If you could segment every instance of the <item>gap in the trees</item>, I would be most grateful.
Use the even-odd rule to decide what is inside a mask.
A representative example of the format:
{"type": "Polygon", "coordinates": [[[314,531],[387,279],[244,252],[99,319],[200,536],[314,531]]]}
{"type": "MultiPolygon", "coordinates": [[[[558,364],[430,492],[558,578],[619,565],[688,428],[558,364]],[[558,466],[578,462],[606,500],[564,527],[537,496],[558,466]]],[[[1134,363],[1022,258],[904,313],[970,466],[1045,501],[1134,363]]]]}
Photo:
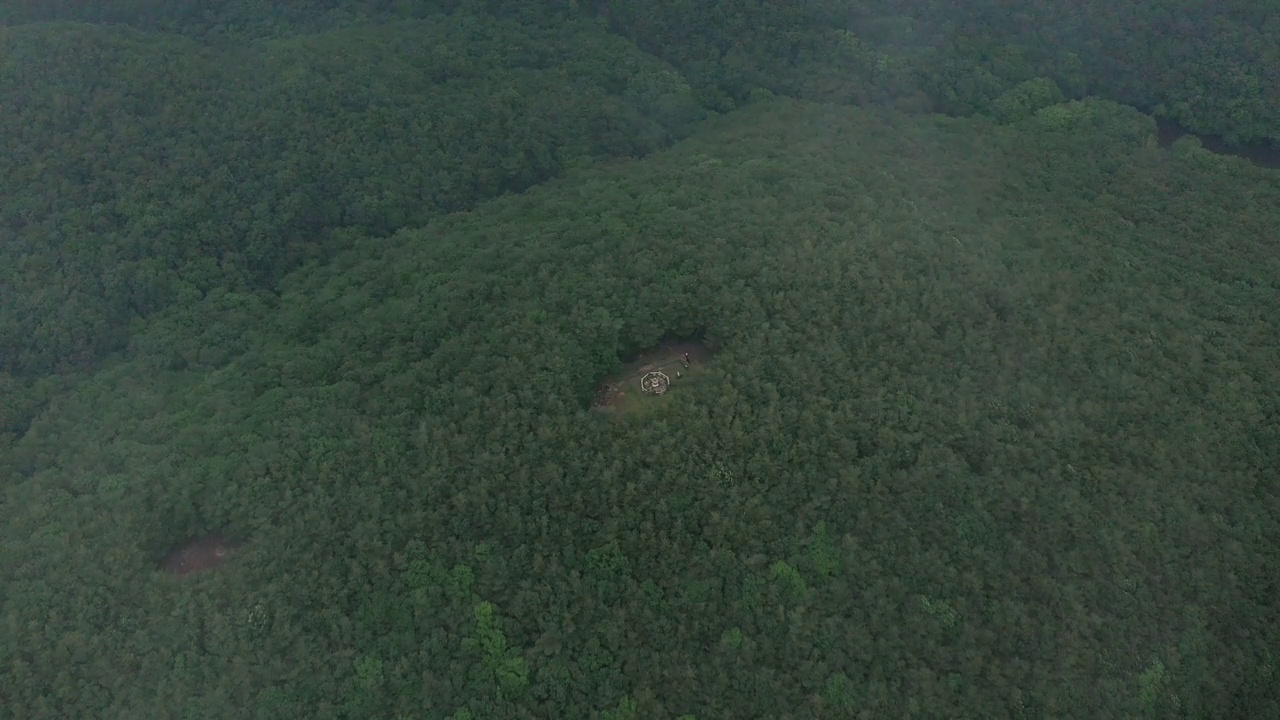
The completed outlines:
{"type": "Polygon", "coordinates": [[[623,368],[600,382],[590,407],[597,410],[621,414],[656,408],[674,392],[689,378],[697,374],[711,358],[713,351],[700,332],[689,336],[667,336],[656,345],[636,353],[621,357],[623,368]]]}
{"type": "Polygon", "coordinates": [[[190,539],[170,550],[160,561],[160,569],[168,574],[179,577],[214,569],[222,565],[241,547],[242,543],[219,534],[211,534],[190,539]]]}
{"type": "Polygon", "coordinates": [[[1280,145],[1265,141],[1242,143],[1230,143],[1223,137],[1196,133],[1186,129],[1175,121],[1161,117],[1156,117],[1158,132],[1157,138],[1159,147],[1168,149],[1178,140],[1189,136],[1198,140],[1203,148],[1215,153],[1234,155],[1247,160],[1258,166],[1274,169],[1280,169],[1280,145]]]}

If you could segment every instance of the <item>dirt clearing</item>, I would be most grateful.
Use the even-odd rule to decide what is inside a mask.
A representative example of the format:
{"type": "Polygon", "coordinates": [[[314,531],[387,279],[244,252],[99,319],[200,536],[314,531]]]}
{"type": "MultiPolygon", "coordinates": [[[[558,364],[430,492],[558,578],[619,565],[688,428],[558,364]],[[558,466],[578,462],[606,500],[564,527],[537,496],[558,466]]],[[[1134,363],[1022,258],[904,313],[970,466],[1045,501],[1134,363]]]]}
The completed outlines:
{"type": "Polygon", "coordinates": [[[698,372],[711,357],[711,350],[703,343],[696,341],[669,341],[641,353],[639,357],[625,364],[622,371],[604,380],[598,388],[592,404],[593,409],[619,414],[628,413],[660,406],[670,393],[678,392],[682,381],[698,372]]]}

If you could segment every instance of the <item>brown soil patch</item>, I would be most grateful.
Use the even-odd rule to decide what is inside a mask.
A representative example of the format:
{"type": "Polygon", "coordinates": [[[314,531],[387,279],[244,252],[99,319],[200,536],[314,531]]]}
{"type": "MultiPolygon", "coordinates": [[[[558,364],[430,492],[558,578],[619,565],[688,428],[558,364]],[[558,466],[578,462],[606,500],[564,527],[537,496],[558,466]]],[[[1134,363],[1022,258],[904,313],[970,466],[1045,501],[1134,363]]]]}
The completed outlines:
{"type": "Polygon", "coordinates": [[[242,544],[220,535],[209,535],[190,540],[170,551],[160,562],[160,567],[164,572],[176,576],[182,576],[213,569],[220,566],[230,558],[242,544]]]}
{"type": "Polygon", "coordinates": [[[699,341],[672,341],[643,352],[639,357],[626,364],[621,372],[603,381],[597,390],[592,403],[592,409],[615,412],[628,412],[661,400],[678,390],[683,379],[696,373],[711,357],[711,350],[699,341]],[[671,380],[671,389],[663,396],[649,396],[640,389],[640,379],[647,373],[656,370],[665,373],[671,380]]]}

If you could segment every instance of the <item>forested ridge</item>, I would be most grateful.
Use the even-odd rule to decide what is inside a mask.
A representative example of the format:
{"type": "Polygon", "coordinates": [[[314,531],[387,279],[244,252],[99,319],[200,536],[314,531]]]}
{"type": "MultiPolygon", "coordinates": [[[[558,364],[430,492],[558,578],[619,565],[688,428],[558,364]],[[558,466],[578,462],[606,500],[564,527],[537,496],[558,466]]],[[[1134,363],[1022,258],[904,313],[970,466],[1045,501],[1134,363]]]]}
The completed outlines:
{"type": "Polygon", "coordinates": [[[553,27],[587,18],[679,67],[706,106],[725,110],[749,99],[753,87],[821,100],[896,99],[914,107],[924,95],[935,108],[953,114],[980,113],[1014,84],[1039,77],[1049,78],[1074,99],[1094,94],[1134,105],[1200,133],[1225,136],[1230,142],[1264,141],[1280,146],[1280,13],[1266,0],[1193,3],[1176,0],[1061,0],[954,2],[947,0],[863,0],[854,4],[829,0],[658,0],[642,3],[612,0],[217,0],[199,4],[153,0],[15,0],[0,7],[0,23],[12,25],[59,19],[119,25],[183,35],[218,45],[235,44],[249,38],[293,36],[376,21],[397,23],[461,12],[517,18],[526,25],[553,27]]]}
{"type": "Polygon", "coordinates": [[[27,378],[50,367],[92,369],[105,352],[127,345],[131,321],[226,290],[271,294],[280,278],[308,257],[323,257],[342,245],[345,232],[386,233],[506,192],[521,190],[592,158],[641,155],[666,145],[704,114],[677,73],[619,40],[597,33],[549,32],[462,14],[443,19],[347,28],[211,51],[178,36],[82,25],[23,26],[5,31],[0,92],[13,101],[0,116],[6,148],[0,169],[3,222],[8,232],[0,284],[12,298],[0,313],[0,370],[27,378]]]}
{"type": "Polygon", "coordinates": [[[1071,96],[1096,95],[1128,103],[1199,132],[1224,136],[1232,142],[1264,140],[1280,146],[1280,15],[1273,4],[1248,0],[1213,3],[1189,3],[1178,0],[1057,1],[954,3],[941,0],[919,0],[907,4],[875,0],[862,4],[851,29],[881,51],[915,70],[920,83],[944,111],[955,113],[981,112],[1011,84],[1039,77],[1050,78],[1071,96]]]}
{"type": "Polygon", "coordinates": [[[299,26],[281,5],[272,23],[243,20],[273,5],[242,5],[234,33],[211,7],[202,26],[161,3],[124,25],[34,24],[5,28],[0,317],[0,718],[1280,718],[1280,509],[1275,468],[1280,467],[1280,174],[1182,142],[1159,150],[1153,118],[1110,100],[1085,99],[1043,74],[1015,80],[972,117],[935,115],[885,54],[847,77],[806,57],[807,40],[786,28],[819,27],[835,5],[746,3],[710,16],[699,3],[657,3],[652,28],[702,8],[682,55],[609,2],[540,11],[499,3],[457,3],[432,14],[412,3],[328,6],[299,26]],[[638,352],[669,338],[696,338],[712,351],[706,366],[642,413],[591,410],[595,390],[638,352]],[[225,564],[181,577],[166,571],[168,554],[193,537],[233,538],[225,564]],[[768,42],[707,60],[717,29],[765,16],[787,20],[759,32],[796,50],[780,56],[768,42]]]}
{"type": "Polygon", "coordinates": [[[1213,23],[1192,11],[1118,5],[1093,15],[1064,5],[1028,6],[1014,12],[995,2],[953,18],[949,7],[845,6],[825,1],[655,4],[486,2],[159,3],[11,3],[2,10],[0,89],[4,96],[3,221],[16,241],[4,243],[1,284],[17,297],[0,309],[0,371],[35,381],[57,383],[44,369],[93,370],[105,354],[128,345],[133,320],[226,286],[270,295],[281,276],[309,257],[328,257],[352,230],[382,234],[557,176],[569,167],[603,158],[642,156],[681,137],[708,112],[724,112],[773,93],[826,102],[893,105],[904,110],[1002,117],[1032,94],[1054,101],[1095,95],[1134,104],[1192,128],[1238,140],[1266,140],[1280,124],[1273,17],[1244,3],[1221,8],[1213,23]],[[1168,23],[1178,24],[1178,42],[1155,42],[1168,23]]]}

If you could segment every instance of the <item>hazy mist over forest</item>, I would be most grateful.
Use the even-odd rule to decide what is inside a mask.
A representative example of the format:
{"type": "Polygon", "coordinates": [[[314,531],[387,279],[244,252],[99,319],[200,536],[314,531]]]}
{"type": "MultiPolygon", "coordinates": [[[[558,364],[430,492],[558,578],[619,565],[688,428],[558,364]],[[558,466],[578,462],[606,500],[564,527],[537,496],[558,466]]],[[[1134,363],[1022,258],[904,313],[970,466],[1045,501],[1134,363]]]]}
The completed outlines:
{"type": "Polygon", "coordinates": [[[213,0],[11,0],[0,11],[0,720],[942,719],[1280,720],[1280,6],[1267,0],[1188,3],[1181,0],[651,0],[213,0]]]}

